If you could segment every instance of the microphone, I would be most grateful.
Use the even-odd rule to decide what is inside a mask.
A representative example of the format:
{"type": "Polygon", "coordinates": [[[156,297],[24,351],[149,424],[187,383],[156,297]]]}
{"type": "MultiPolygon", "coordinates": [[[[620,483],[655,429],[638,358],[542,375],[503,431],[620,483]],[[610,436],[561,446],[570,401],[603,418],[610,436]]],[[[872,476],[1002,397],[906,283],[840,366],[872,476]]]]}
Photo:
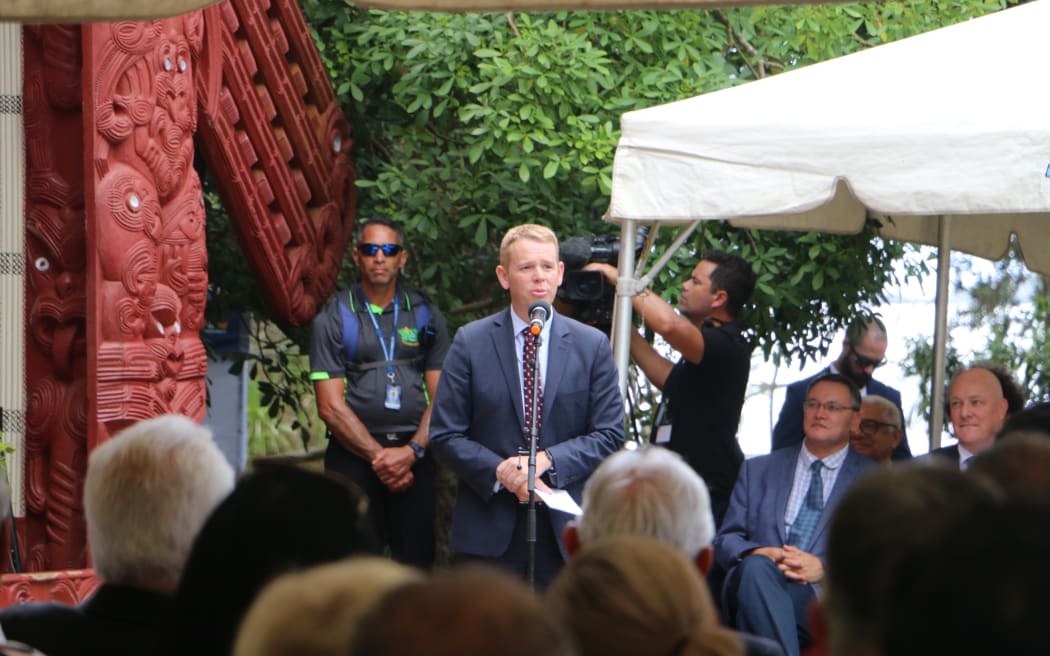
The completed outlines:
{"type": "Polygon", "coordinates": [[[592,254],[593,238],[582,236],[572,237],[561,243],[559,251],[560,259],[565,263],[565,268],[571,271],[582,269],[585,265],[591,261],[592,254]]]}
{"type": "Polygon", "coordinates": [[[545,301],[539,300],[532,303],[529,308],[530,328],[531,334],[535,336],[540,334],[545,324],[549,319],[551,315],[551,307],[549,303],[545,301]]]}

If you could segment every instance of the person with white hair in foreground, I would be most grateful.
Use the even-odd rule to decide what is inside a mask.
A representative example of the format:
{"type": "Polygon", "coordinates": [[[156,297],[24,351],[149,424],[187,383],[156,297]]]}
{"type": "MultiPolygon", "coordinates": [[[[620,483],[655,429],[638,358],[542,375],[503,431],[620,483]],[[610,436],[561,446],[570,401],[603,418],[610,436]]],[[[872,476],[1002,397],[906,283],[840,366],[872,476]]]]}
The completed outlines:
{"type": "Polygon", "coordinates": [[[94,568],[102,584],[93,595],[76,607],[53,602],[14,606],[0,611],[0,624],[8,637],[33,646],[51,656],[115,656],[148,653],[158,628],[172,610],[172,597],[196,534],[214,508],[233,488],[235,474],[214,442],[211,431],[182,415],[164,415],[132,425],[95,449],[90,455],[84,489],[84,507],[94,568]]]}
{"type": "MultiPolygon", "coordinates": [[[[658,446],[646,446],[635,449],[624,449],[607,458],[589,479],[583,493],[583,515],[566,527],[563,537],[567,550],[573,557],[589,545],[603,538],[626,535],[648,536],[676,549],[693,563],[701,576],[708,577],[713,565],[713,542],[715,526],[708,489],[700,475],[675,452],[658,446]]],[[[783,656],[783,651],[776,642],[746,633],[736,632],[748,656],[783,656]]]]}

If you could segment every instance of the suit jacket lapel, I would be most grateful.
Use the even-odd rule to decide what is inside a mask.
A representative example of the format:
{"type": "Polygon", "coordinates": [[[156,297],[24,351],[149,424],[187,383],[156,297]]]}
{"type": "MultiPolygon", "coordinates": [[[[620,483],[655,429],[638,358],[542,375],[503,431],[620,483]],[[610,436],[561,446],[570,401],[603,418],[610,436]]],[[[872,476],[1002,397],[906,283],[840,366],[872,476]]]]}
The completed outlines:
{"type": "MultiPolygon", "coordinates": [[[[546,377],[543,381],[543,417],[551,417],[552,407],[557,397],[557,391],[564,375],[573,345],[573,336],[569,329],[568,323],[563,317],[558,316],[550,325],[546,377]]],[[[547,432],[541,428],[541,443],[543,433],[547,432]]],[[[543,422],[545,428],[548,422],[543,422]]]]}
{"type": "Polygon", "coordinates": [[[510,307],[497,317],[491,334],[494,344],[494,350],[509,393],[513,401],[512,406],[515,411],[518,427],[524,426],[524,418],[523,399],[519,374],[512,319],[510,315],[510,307]]]}
{"type": "Polygon", "coordinates": [[[778,459],[775,465],[774,482],[777,492],[775,496],[776,502],[774,511],[778,537],[781,544],[786,544],[788,536],[785,521],[786,508],[793,484],[794,472],[801,446],[801,443],[793,448],[776,452],[778,459]]]}

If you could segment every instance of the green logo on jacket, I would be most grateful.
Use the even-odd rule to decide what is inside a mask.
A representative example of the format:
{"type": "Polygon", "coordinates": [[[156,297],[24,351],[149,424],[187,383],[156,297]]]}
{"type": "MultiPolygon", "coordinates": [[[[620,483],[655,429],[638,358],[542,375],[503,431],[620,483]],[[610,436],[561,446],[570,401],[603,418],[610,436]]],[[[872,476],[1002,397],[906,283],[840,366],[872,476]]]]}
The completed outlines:
{"type": "Polygon", "coordinates": [[[414,347],[419,345],[417,328],[402,327],[398,332],[402,343],[406,346],[414,347]]]}

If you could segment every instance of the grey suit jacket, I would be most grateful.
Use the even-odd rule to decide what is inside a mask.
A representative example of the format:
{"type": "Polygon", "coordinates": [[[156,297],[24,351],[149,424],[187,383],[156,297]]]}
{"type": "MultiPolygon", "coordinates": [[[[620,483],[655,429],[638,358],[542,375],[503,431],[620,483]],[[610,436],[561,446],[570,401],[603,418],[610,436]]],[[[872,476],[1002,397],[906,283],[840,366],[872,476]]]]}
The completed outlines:
{"type": "MultiPolygon", "coordinates": [[[[516,522],[517,499],[507,491],[496,492],[496,468],[501,461],[518,453],[519,448],[526,447],[524,413],[510,308],[460,328],[445,360],[430,420],[431,449],[435,457],[458,476],[458,490],[449,545],[455,552],[496,558],[506,551],[516,522]]],[[[538,450],[546,450],[555,465],[548,484],[568,491],[579,502],[586,479],[602,460],[621,446],[624,438],[624,412],[609,339],[599,331],[556,313],[550,322],[550,349],[544,383],[542,421],[538,450]]],[[[553,529],[558,537],[571,516],[560,512],[550,512],[553,529]]]]}
{"type": "MultiPolygon", "coordinates": [[[[784,517],[794,477],[794,471],[801,444],[745,461],[738,476],[724,521],[714,541],[715,560],[728,571],[747,553],[756,548],[770,546],[783,546],[788,540],[784,517]]],[[[824,560],[829,522],[837,505],[850,486],[868,470],[876,466],[871,460],[850,450],[837,477],[814,533],[811,546],[808,552],[824,560]]]]}

